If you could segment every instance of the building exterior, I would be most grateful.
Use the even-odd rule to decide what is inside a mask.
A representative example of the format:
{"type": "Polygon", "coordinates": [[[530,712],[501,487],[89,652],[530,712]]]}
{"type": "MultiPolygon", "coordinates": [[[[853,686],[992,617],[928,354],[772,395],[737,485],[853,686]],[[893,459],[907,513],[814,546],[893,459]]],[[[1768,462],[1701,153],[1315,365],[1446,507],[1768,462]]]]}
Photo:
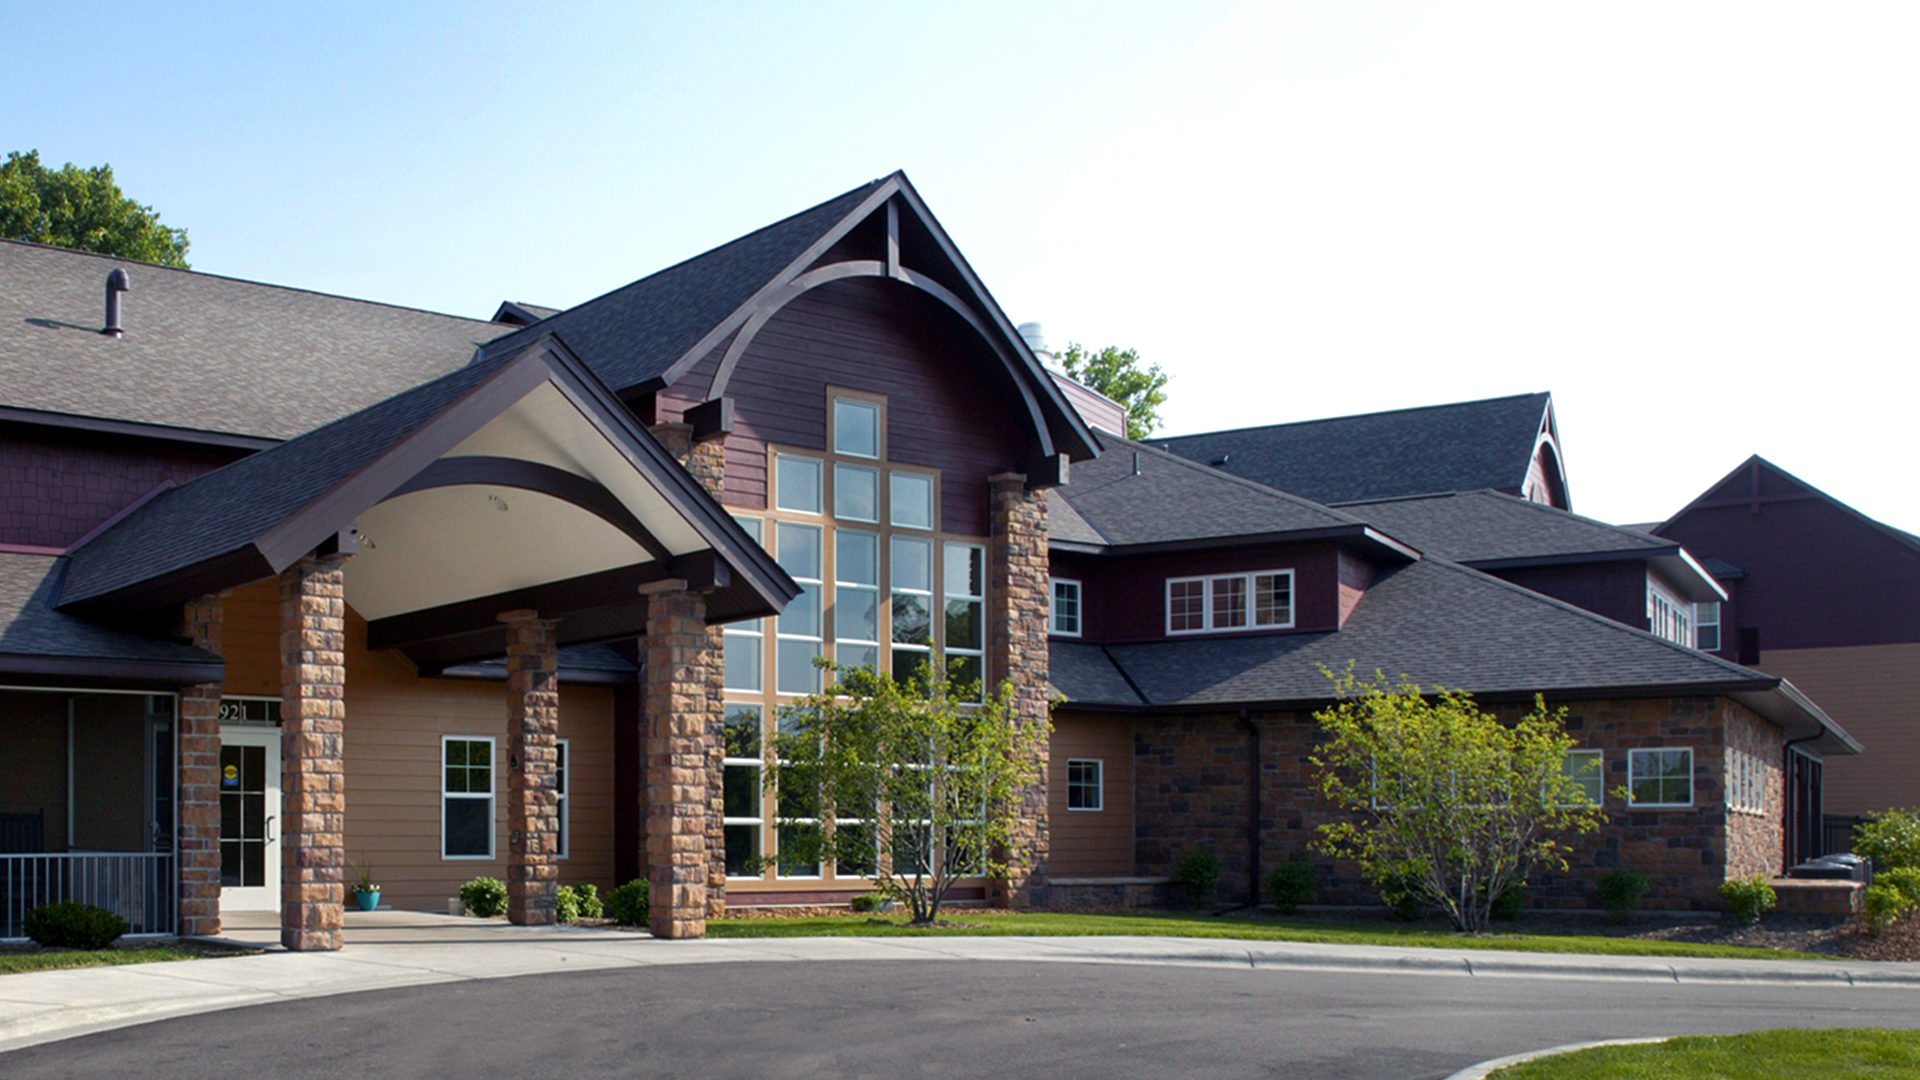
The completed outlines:
{"type": "MultiPolygon", "coordinates": [[[[1654,531],[1701,554],[1730,596],[1715,614],[1713,650],[1717,655],[1793,680],[1868,747],[1865,753],[1825,762],[1795,760],[1813,783],[1824,782],[1824,812],[1847,819],[1894,807],[1920,805],[1920,609],[1920,538],[1872,519],[1758,456],[1748,459],[1654,531]]],[[[1845,820],[1825,842],[1820,836],[1821,804],[1817,799],[1799,811],[1796,850],[1813,855],[1829,847],[1845,851],[1849,836],[1845,820]]]]}
{"type": "MultiPolygon", "coordinates": [[[[1027,906],[1138,891],[1188,845],[1211,843],[1244,880],[1302,843],[1317,815],[1299,776],[1311,711],[1328,697],[1319,665],[1373,667],[1479,693],[1507,708],[1543,692],[1573,708],[1599,788],[1634,788],[1581,866],[1643,865],[1671,904],[1704,904],[1725,874],[1781,868],[1782,748],[1845,754],[1855,744],[1790,684],[1637,628],[1620,589],[1581,589],[1579,566],[1719,596],[1674,544],[1572,518],[1545,395],[1509,402],[1516,480],[1477,482],[1458,501],[1386,502],[1439,490],[1346,490],[1344,509],[1093,429],[999,308],[904,176],[893,174],[567,311],[504,302],[491,320],[463,319],[24,244],[0,245],[0,724],[14,747],[0,766],[0,938],[30,905],[68,896],[122,909],[145,931],[215,932],[223,910],[278,909],[290,948],[338,948],[348,876],[369,866],[394,907],[434,909],[473,875],[506,878],[516,922],[550,922],[558,883],[651,880],[656,935],[693,936],[725,906],[841,899],[869,888],[858,867],[778,865],[784,821],[758,779],[781,706],[820,686],[815,656],[902,672],[930,658],[1014,687],[1018,716],[1056,722],[1045,781],[1027,794],[1006,880],[976,882],[963,897],[1027,906]],[[1549,504],[1497,529],[1521,495],[1549,504]]],[[[1550,903],[1587,903],[1579,872],[1542,886],[1550,903]]],[[[1326,866],[1330,893],[1359,897],[1350,873],[1326,866]]]]}

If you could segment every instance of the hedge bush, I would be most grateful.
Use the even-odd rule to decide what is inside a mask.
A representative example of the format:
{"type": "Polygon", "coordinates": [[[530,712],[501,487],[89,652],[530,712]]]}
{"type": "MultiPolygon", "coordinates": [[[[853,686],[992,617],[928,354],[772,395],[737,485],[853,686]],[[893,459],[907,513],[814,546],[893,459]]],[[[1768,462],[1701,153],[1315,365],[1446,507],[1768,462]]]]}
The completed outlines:
{"type": "Polygon", "coordinates": [[[1311,903],[1317,895],[1317,881],[1313,865],[1303,862],[1288,862],[1282,864],[1270,873],[1267,880],[1268,892],[1279,913],[1291,915],[1296,913],[1302,904],[1311,903]]]}
{"type": "Polygon", "coordinates": [[[72,902],[64,902],[40,907],[28,912],[22,922],[22,929],[31,940],[44,947],[95,950],[106,948],[131,929],[126,920],[117,914],[98,907],[72,902]]]}
{"type": "Polygon", "coordinates": [[[1764,914],[1776,907],[1777,897],[1775,891],[1765,876],[1757,874],[1745,877],[1729,879],[1721,885],[1720,892],[1734,921],[1741,924],[1756,924],[1764,914]]]}
{"type": "Polygon", "coordinates": [[[649,883],[644,879],[637,879],[615,889],[606,899],[607,914],[622,925],[643,927],[648,925],[650,916],[649,883]]]}
{"type": "Polygon", "coordinates": [[[1528,891],[1525,883],[1516,883],[1503,891],[1495,898],[1490,908],[1490,915],[1492,919],[1503,921],[1517,921],[1528,907],[1528,891]]]}
{"type": "Polygon", "coordinates": [[[1883,872],[1876,878],[1875,883],[1866,889],[1863,899],[1863,909],[1869,933],[1875,936],[1882,934],[1894,923],[1920,908],[1920,870],[1912,867],[1900,867],[1883,872]]]}
{"type": "Polygon", "coordinates": [[[1602,875],[1597,882],[1603,904],[1615,923],[1626,923],[1651,887],[1651,880],[1647,875],[1635,870],[1622,868],[1614,870],[1602,875]]]}
{"type": "Polygon", "coordinates": [[[1172,876],[1172,883],[1182,889],[1187,904],[1196,906],[1210,901],[1217,890],[1221,869],[1219,860],[1209,848],[1197,847],[1188,851],[1175,870],[1172,876]]]}
{"type": "Polygon", "coordinates": [[[507,907],[507,889],[505,883],[496,878],[481,876],[473,879],[460,887],[460,897],[467,913],[477,917],[488,918],[505,913],[507,907]]]}
{"type": "Polygon", "coordinates": [[[1872,816],[1871,821],[1855,826],[1854,853],[1872,859],[1882,870],[1920,867],[1920,809],[1888,809],[1872,816]]]}

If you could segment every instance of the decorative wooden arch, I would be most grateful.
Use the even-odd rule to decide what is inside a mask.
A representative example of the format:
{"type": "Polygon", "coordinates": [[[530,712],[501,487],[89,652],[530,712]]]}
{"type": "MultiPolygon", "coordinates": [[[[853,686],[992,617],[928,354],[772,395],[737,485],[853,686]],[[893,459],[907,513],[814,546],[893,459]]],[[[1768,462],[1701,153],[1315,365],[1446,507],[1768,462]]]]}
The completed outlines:
{"type": "Polygon", "coordinates": [[[414,492],[454,486],[495,486],[534,492],[573,505],[612,526],[640,546],[663,565],[672,565],[675,557],[657,537],[611,493],[592,480],[544,463],[498,456],[466,455],[438,459],[391,493],[383,502],[414,492]]]}

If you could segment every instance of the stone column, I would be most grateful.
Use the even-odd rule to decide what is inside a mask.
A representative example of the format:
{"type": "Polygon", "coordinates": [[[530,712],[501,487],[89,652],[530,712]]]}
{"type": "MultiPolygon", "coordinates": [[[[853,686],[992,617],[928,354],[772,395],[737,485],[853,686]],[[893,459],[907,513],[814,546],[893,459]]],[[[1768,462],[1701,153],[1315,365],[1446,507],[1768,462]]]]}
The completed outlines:
{"type": "Polygon", "coordinates": [[[647,803],[646,841],[651,907],[651,931],[656,938],[696,938],[705,935],[709,870],[708,833],[715,810],[708,783],[712,751],[708,720],[710,697],[707,676],[709,645],[703,597],[687,590],[685,581],[667,579],[644,588],[648,604],[643,693],[646,763],[644,781],[647,803]]]}
{"type": "Polygon", "coordinates": [[[510,848],[507,876],[509,921],[519,925],[552,925],[556,920],[558,855],[557,744],[559,697],[557,686],[557,643],[554,620],[540,619],[534,610],[516,610],[498,616],[507,625],[508,705],[508,817],[510,848]]]}
{"type": "MultiPolygon", "coordinates": [[[[726,907],[727,874],[724,819],[724,631],[717,626],[708,628],[707,679],[709,694],[707,723],[708,727],[709,755],[706,780],[712,808],[708,828],[709,863],[706,902],[708,918],[724,917],[726,907]]],[[[725,470],[725,438],[722,434],[696,442],[692,436],[692,425],[684,423],[655,424],[651,431],[715,500],[723,499],[725,470]]]]}
{"type": "MultiPolygon", "coordinates": [[[[179,933],[189,936],[212,936],[221,933],[220,902],[221,888],[219,760],[221,749],[219,712],[223,683],[202,683],[180,689],[176,727],[177,777],[177,816],[174,838],[179,894],[179,933]]],[[[175,635],[216,656],[221,655],[222,602],[220,596],[205,596],[185,606],[175,635]]]]}
{"type": "MultiPolygon", "coordinates": [[[[995,684],[1006,678],[1014,682],[1013,713],[1018,723],[1048,722],[1050,710],[1047,622],[1049,592],[1047,511],[1044,491],[1026,489],[1025,475],[1009,473],[990,477],[992,519],[989,552],[988,620],[991,631],[988,672],[995,684]]],[[[1008,868],[1008,879],[993,882],[989,893],[995,906],[1022,909],[1046,903],[1045,887],[1050,846],[1047,770],[1048,749],[1040,750],[1039,777],[1020,797],[1016,822],[1003,860],[1008,868]]]]}
{"type": "Polygon", "coordinates": [[[279,582],[281,619],[283,808],[282,813],[282,945],[292,951],[341,949],[345,889],[344,808],[344,556],[305,557],[281,574],[279,582]]]}

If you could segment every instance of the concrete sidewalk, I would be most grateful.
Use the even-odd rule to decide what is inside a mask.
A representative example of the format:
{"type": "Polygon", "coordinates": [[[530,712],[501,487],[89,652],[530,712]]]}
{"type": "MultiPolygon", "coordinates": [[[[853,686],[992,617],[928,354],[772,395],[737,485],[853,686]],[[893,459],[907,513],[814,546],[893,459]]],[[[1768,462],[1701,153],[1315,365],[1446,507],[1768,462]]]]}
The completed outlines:
{"type": "MultiPolygon", "coordinates": [[[[277,950],[254,956],[0,976],[0,1052],[156,1020],[277,1001],[437,983],[614,968],[709,963],[845,960],[1000,961],[1191,965],[1256,969],[1294,969],[1466,977],[1585,979],[1634,981],[1920,988],[1920,964],[1617,957],[1150,937],[777,938],[669,942],[626,931],[568,927],[524,928],[496,921],[407,912],[350,913],[346,949],[336,953],[295,954],[277,950]]],[[[230,927],[226,940],[269,946],[278,936],[270,925],[230,927]]]]}

